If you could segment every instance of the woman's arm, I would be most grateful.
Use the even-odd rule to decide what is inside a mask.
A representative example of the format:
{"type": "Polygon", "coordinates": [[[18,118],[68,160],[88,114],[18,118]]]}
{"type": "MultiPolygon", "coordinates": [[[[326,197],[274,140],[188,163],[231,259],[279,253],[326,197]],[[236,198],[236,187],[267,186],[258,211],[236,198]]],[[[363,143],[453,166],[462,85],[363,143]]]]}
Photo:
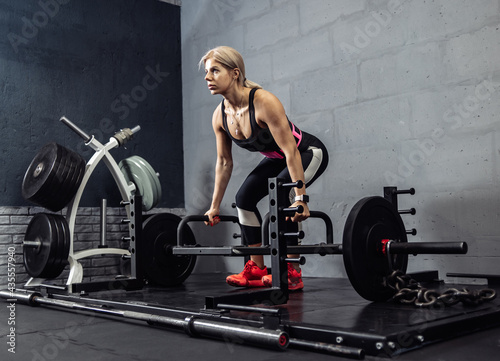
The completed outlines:
{"type": "Polygon", "coordinates": [[[215,178],[214,189],[210,209],[205,213],[209,218],[207,225],[213,225],[215,216],[219,215],[220,211],[220,206],[232,173],[233,165],[231,150],[232,142],[223,128],[221,111],[220,106],[213,112],[212,124],[216,139],[217,157],[215,171],[215,178]]]}
{"type": "MultiPolygon", "coordinates": [[[[306,194],[304,171],[299,151],[298,151],[295,139],[290,129],[289,123],[285,113],[284,108],[278,98],[271,93],[264,90],[259,90],[255,95],[254,103],[257,121],[266,124],[277,144],[284,153],[286,160],[289,173],[293,182],[301,180],[305,185],[301,188],[295,188],[295,194],[298,195],[306,194]]],[[[296,213],[291,219],[295,222],[301,221],[307,219],[310,215],[307,203],[298,201],[291,206],[303,205],[305,211],[300,214],[296,213]]]]}

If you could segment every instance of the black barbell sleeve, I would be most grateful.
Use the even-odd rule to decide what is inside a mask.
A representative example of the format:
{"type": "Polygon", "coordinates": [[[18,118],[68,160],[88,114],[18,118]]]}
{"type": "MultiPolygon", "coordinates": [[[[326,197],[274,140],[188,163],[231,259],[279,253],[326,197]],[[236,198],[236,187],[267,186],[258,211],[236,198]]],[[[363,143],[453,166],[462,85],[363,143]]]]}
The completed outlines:
{"type": "Polygon", "coordinates": [[[411,242],[413,243],[405,242],[390,242],[389,250],[390,254],[466,254],[468,250],[467,242],[411,242]]]}

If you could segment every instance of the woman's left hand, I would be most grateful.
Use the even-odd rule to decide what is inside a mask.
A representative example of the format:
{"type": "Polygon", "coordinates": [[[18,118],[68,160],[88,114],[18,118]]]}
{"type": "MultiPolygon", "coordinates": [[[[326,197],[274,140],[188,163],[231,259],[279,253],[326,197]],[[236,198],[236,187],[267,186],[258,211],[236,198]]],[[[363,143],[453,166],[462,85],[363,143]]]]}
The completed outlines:
{"type": "Polygon", "coordinates": [[[291,207],[295,207],[302,206],[304,209],[302,213],[295,213],[295,215],[291,217],[287,217],[286,220],[290,220],[293,222],[300,222],[305,220],[310,217],[310,212],[307,203],[300,201],[295,201],[291,206],[291,207]]]}

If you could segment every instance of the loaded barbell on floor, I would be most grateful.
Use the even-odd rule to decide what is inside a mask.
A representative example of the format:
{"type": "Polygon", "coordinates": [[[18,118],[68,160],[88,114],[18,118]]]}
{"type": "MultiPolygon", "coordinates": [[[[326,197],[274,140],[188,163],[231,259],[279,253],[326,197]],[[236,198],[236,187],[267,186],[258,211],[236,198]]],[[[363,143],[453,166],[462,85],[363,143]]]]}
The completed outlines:
{"type": "MultiPolygon", "coordinates": [[[[387,187],[383,189],[387,197],[374,196],[364,198],[357,202],[348,215],[344,229],[342,244],[333,244],[333,227],[330,217],[323,212],[311,211],[311,218],[318,218],[324,221],[326,230],[326,243],[292,246],[287,247],[287,254],[310,254],[329,255],[342,254],[348,278],[357,292],[366,299],[372,301],[385,301],[392,297],[394,291],[387,287],[383,280],[396,270],[406,273],[409,254],[467,254],[467,244],[463,242],[428,242],[408,243],[407,234],[416,234],[415,230],[406,231],[400,214],[415,214],[415,210],[397,211],[397,194],[415,194],[415,189],[398,190],[393,187],[387,187]]],[[[150,248],[150,253],[146,257],[156,271],[160,270],[161,278],[152,275],[159,284],[169,285],[182,283],[194,267],[196,256],[207,255],[240,256],[257,255],[269,255],[272,251],[269,246],[269,236],[267,230],[269,216],[265,217],[262,225],[263,247],[231,246],[202,246],[197,243],[188,225],[189,222],[207,222],[209,217],[201,215],[189,215],[183,218],[176,217],[172,224],[164,227],[177,227],[175,237],[173,228],[169,230],[170,237],[165,237],[167,230],[163,229],[157,238],[153,230],[151,236],[145,237],[145,242],[160,242],[163,245],[150,248]],[[160,262],[169,256],[169,262],[180,261],[173,276],[169,269],[176,267],[160,262]],[[182,263],[188,266],[182,268],[182,263]]],[[[221,215],[220,221],[238,223],[238,217],[221,215]]],[[[157,216],[158,222],[167,215],[153,215],[149,222],[157,222],[152,220],[157,216]]],[[[149,227],[146,223],[144,235],[150,233],[149,227]]]]}

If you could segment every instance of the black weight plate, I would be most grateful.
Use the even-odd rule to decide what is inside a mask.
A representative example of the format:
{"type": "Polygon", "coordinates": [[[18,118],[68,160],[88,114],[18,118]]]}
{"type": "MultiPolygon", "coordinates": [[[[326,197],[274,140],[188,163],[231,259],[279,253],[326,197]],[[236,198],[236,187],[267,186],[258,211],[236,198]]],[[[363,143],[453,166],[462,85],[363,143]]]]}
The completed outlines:
{"type": "Polygon", "coordinates": [[[62,215],[50,215],[53,223],[58,233],[58,243],[57,254],[54,263],[49,272],[43,276],[46,278],[57,278],[62,272],[67,264],[67,260],[69,252],[69,246],[70,242],[69,237],[69,228],[66,220],[62,215]]]}
{"type": "Polygon", "coordinates": [[[60,235],[59,242],[59,251],[60,251],[59,255],[58,263],[57,267],[54,267],[54,271],[53,278],[57,277],[61,274],[68,263],[68,258],[70,247],[70,235],[69,226],[65,218],[60,215],[56,215],[55,220],[58,226],[60,235]]]}
{"type": "Polygon", "coordinates": [[[345,268],[350,281],[355,290],[364,298],[371,301],[384,301],[393,296],[394,292],[383,285],[383,279],[395,269],[406,272],[408,255],[392,255],[392,269],[386,256],[381,253],[381,239],[397,240],[401,242],[407,242],[406,230],[399,214],[392,204],[383,197],[367,197],[358,201],[349,214],[344,228],[343,241],[343,256],[345,268]]]}
{"type": "Polygon", "coordinates": [[[39,240],[42,244],[37,248],[25,245],[23,248],[24,264],[27,272],[31,277],[42,278],[49,272],[55,261],[58,245],[58,238],[57,231],[54,227],[49,214],[41,213],[34,216],[28,226],[25,235],[25,240],[30,241],[34,241],[39,240]]]}
{"type": "MultiPolygon", "coordinates": [[[[168,213],[159,213],[148,218],[143,224],[142,238],[144,253],[142,260],[146,276],[152,283],[164,286],[172,286],[181,284],[191,274],[196,262],[196,256],[174,255],[169,251],[170,247],[177,246],[177,227],[181,220],[179,216],[168,213]]],[[[186,245],[195,245],[195,239],[194,235],[189,227],[187,227],[184,236],[186,245]]]]}
{"type": "Polygon", "coordinates": [[[46,193],[49,199],[45,204],[45,207],[53,211],[58,211],[65,207],[74,196],[75,195],[82,180],[85,169],[85,162],[79,154],[63,147],[62,148],[61,162],[63,165],[60,170],[56,173],[56,177],[51,185],[51,190],[46,193]]]}
{"type": "Polygon", "coordinates": [[[85,169],[85,161],[79,154],[68,149],[56,143],[48,143],[37,154],[30,165],[23,179],[22,192],[24,198],[48,209],[55,212],[59,211],[66,206],[69,201],[73,198],[83,178],[83,173],[85,169]]]}
{"type": "Polygon", "coordinates": [[[46,183],[48,179],[52,177],[54,168],[58,165],[56,163],[58,156],[58,148],[56,143],[48,143],[40,149],[30,164],[23,179],[22,188],[22,194],[25,199],[29,200],[35,196],[46,183]]]}
{"type": "Polygon", "coordinates": [[[57,275],[54,276],[55,271],[58,267],[60,263],[61,245],[60,234],[60,230],[55,218],[55,214],[47,214],[47,217],[50,223],[53,231],[53,238],[51,242],[51,255],[52,253],[51,261],[44,270],[39,276],[41,278],[49,279],[57,277],[57,275]]]}
{"type": "Polygon", "coordinates": [[[57,196],[58,202],[58,208],[62,209],[72,200],[76,193],[80,185],[83,178],[84,173],[86,164],[82,157],[75,153],[66,149],[65,153],[66,163],[67,163],[65,171],[61,176],[61,192],[59,192],[57,196]]]}
{"type": "Polygon", "coordinates": [[[59,145],[58,146],[58,157],[57,161],[58,165],[51,179],[47,181],[38,193],[39,195],[36,199],[37,204],[41,205],[50,210],[56,212],[62,209],[64,205],[61,206],[61,196],[65,191],[63,184],[63,180],[68,168],[69,162],[65,154],[65,148],[59,145]]]}

